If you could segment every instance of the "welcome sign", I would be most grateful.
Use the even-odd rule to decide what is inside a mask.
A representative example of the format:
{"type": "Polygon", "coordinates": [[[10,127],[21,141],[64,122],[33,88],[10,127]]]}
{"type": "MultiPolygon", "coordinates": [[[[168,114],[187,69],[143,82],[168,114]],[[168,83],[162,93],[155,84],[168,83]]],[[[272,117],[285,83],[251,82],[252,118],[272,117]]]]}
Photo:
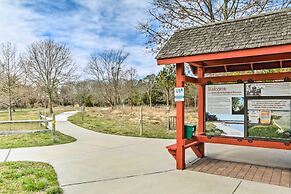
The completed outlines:
{"type": "Polygon", "coordinates": [[[269,139],[291,139],[290,135],[291,133],[291,82],[276,82],[272,83],[261,83],[239,84],[207,85],[205,88],[206,103],[205,104],[206,116],[205,114],[206,121],[205,126],[207,135],[220,136],[245,137],[251,137],[269,139]]]}

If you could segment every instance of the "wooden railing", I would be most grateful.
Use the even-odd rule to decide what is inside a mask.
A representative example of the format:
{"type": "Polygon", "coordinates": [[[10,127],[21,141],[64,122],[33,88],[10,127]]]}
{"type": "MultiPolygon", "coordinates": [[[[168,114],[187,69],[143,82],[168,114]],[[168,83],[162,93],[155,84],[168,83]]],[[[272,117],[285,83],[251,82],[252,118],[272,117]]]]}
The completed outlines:
{"type": "Polygon", "coordinates": [[[14,120],[4,121],[0,121],[0,124],[11,124],[28,123],[39,123],[39,126],[42,127],[44,126],[47,129],[51,130],[53,135],[55,135],[56,123],[55,115],[53,114],[51,119],[44,115],[40,112],[39,113],[39,120],[14,120]],[[49,124],[50,122],[51,124],[51,125],[49,124]]]}
{"type": "Polygon", "coordinates": [[[168,120],[167,127],[168,130],[176,130],[176,116],[168,116],[168,120]]]}

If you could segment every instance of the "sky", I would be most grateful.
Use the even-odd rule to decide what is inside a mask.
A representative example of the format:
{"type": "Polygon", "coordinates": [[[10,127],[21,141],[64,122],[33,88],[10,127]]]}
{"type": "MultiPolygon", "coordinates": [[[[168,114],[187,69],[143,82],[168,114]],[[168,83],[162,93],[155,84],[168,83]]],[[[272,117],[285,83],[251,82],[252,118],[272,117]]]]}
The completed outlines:
{"type": "MultiPolygon", "coordinates": [[[[149,1],[145,0],[12,0],[0,0],[0,43],[10,42],[14,44],[20,52],[25,51],[29,45],[35,41],[43,39],[52,39],[59,42],[66,43],[72,52],[73,58],[78,68],[79,74],[83,73],[83,71],[87,64],[91,53],[111,49],[123,49],[131,54],[125,63],[129,66],[137,69],[138,76],[142,77],[148,74],[157,73],[159,69],[156,64],[153,54],[146,50],[144,45],[146,41],[144,35],[140,34],[136,29],[138,22],[145,20],[147,16],[146,9],[149,5],[149,1]]],[[[81,77],[87,78],[84,73],[81,77]]]]}

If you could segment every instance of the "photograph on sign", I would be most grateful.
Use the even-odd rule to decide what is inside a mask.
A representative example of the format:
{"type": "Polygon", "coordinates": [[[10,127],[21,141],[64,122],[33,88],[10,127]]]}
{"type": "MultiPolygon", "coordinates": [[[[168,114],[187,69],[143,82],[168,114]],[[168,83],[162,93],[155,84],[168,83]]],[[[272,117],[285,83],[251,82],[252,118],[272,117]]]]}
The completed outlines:
{"type": "Polygon", "coordinates": [[[247,101],[248,107],[248,136],[251,137],[265,138],[274,139],[289,139],[291,131],[291,100],[287,99],[250,99],[247,101]]]}
{"type": "Polygon", "coordinates": [[[249,96],[291,96],[291,82],[278,82],[276,83],[256,83],[246,84],[246,95],[249,96]]]}
{"type": "Polygon", "coordinates": [[[227,85],[207,85],[205,89],[206,91],[206,116],[205,114],[206,120],[206,135],[223,136],[244,137],[244,92],[244,84],[229,84],[227,85]]]}

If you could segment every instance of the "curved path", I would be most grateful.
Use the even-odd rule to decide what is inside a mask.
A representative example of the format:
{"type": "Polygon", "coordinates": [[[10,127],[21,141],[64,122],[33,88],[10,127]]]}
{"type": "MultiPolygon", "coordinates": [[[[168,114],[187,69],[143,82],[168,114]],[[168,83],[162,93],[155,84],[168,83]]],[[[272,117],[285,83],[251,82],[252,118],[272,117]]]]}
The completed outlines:
{"type": "MultiPolygon", "coordinates": [[[[64,133],[77,138],[76,142],[68,144],[52,146],[29,148],[21,148],[9,150],[0,150],[0,157],[1,161],[15,161],[19,160],[40,161],[47,162],[53,165],[58,175],[59,181],[65,192],[66,193],[90,194],[99,193],[111,193],[116,194],[123,193],[127,194],[136,193],[168,193],[166,194],[175,193],[217,193],[229,194],[234,192],[239,193],[291,193],[291,190],[287,188],[252,182],[242,181],[237,179],[206,174],[190,171],[176,171],[174,159],[166,151],[165,146],[173,142],[173,140],[150,139],[142,138],[108,135],[95,132],[76,126],[67,121],[67,118],[75,112],[68,112],[57,116],[57,128],[64,133]]],[[[290,167],[291,161],[291,153],[287,151],[238,147],[217,145],[207,145],[207,155],[214,158],[246,162],[251,160],[256,163],[287,167],[290,167]]],[[[187,161],[192,161],[196,159],[189,151],[187,161]]]]}

